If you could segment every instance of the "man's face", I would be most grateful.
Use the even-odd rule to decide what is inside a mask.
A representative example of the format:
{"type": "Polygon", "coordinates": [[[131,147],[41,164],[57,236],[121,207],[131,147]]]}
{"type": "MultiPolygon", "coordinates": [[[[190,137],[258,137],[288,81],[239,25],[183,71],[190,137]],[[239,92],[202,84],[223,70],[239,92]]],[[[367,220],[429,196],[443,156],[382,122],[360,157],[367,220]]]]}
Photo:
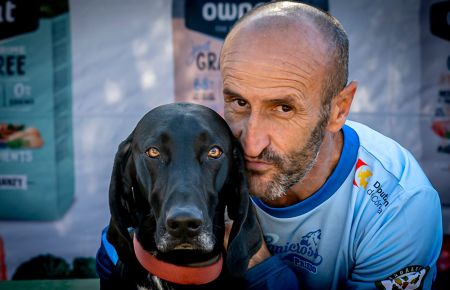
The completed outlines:
{"type": "Polygon", "coordinates": [[[278,28],[262,32],[256,28],[243,28],[227,39],[222,52],[221,66],[225,102],[224,115],[234,134],[240,141],[244,149],[250,189],[253,194],[264,199],[273,200],[284,194],[289,188],[303,179],[314,165],[326,129],[327,117],[322,112],[322,85],[325,69],[324,62],[326,58],[322,54],[326,53],[324,45],[306,29],[298,33],[278,28]]]}

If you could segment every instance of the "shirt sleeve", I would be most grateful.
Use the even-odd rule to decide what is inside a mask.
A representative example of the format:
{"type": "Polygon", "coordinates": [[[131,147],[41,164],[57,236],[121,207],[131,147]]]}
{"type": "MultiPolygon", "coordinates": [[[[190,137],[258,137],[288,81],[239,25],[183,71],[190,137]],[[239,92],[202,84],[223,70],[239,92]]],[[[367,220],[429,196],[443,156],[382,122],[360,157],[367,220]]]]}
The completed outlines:
{"type": "Polygon", "coordinates": [[[436,275],[436,263],[440,253],[443,237],[441,208],[438,194],[435,190],[429,187],[417,189],[413,194],[404,195],[389,206],[381,217],[370,227],[365,226],[363,232],[354,244],[354,252],[355,264],[347,282],[347,288],[352,289],[431,289],[436,275]]]}
{"type": "Polygon", "coordinates": [[[292,290],[296,290],[300,289],[300,284],[296,275],[295,272],[276,255],[274,255],[261,263],[257,265],[252,268],[246,273],[245,278],[247,286],[247,289],[267,290],[274,289],[292,290]]]}
{"type": "Polygon", "coordinates": [[[99,277],[101,281],[108,281],[113,279],[115,275],[116,267],[118,260],[118,256],[116,251],[112,244],[110,244],[106,237],[108,228],[106,227],[102,232],[101,239],[101,243],[96,255],[96,270],[99,277]]]}

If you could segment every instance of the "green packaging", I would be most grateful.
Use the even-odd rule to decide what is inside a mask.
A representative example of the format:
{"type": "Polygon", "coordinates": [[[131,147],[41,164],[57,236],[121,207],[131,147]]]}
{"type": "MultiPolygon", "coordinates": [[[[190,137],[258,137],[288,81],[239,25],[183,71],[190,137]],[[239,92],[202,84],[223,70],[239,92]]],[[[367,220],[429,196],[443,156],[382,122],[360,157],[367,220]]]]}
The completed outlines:
{"type": "Polygon", "coordinates": [[[61,218],[72,204],[74,191],[74,175],[72,117],[71,81],[70,26],[67,1],[9,1],[0,1],[0,220],[53,220],[61,218]]]}

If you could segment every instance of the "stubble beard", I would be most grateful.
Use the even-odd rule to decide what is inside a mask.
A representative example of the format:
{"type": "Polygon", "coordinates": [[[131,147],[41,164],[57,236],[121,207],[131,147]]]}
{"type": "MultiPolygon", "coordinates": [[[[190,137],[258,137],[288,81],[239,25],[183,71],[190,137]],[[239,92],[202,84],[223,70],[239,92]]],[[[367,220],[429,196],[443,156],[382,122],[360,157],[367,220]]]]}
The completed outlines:
{"type": "Polygon", "coordinates": [[[328,116],[323,116],[314,129],[304,147],[299,150],[292,153],[287,156],[281,156],[269,148],[264,149],[258,158],[258,160],[272,163],[276,169],[276,172],[272,174],[272,178],[268,181],[264,181],[261,173],[256,171],[247,171],[250,190],[253,195],[264,200],[272,201],[277,199],[286,194],[287,190],[304,179],[316,163],[321,144],[322,144],[326,126],[328,120],[328,116]]]}

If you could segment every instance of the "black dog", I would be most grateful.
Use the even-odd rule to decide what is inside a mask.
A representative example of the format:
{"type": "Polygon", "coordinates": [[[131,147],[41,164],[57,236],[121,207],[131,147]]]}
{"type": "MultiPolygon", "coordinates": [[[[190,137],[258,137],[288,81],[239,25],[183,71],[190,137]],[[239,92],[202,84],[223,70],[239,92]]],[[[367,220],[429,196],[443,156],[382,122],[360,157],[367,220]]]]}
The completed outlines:
{"type": "Polygon", "coordinates": [[[194,285],[178,285],[177,269],[198,270],[210,266],[216,270],[220,268],[211,265],[219,265],[222,260],[224,232],[224,214],[226,206],[229,217],[234,220],[220,276],[212,281],[195,280],[184,280],[182,284],[196,284],[195,289],[234,289],[243,283],[239,278],[247,269],[249,259],[261,246],[261,234],[251,204],[245,178],[241,147],[222,118],[212,110],[204,106],[184,103],[159,106],[145,115],[128,138],[120,144],[116,155],[111,179],[109,196],[111,217],[107,238],[117,251],[119,259],[116,269],[116,279],[101,282],[101,289],[187,289],[194,285]],[[144,264],[150,255],[160,263],[153,267],[144,264]],[[162,271],[165,278],[156,278],[154,274],[162,271]],[[139,251],[144,251],[147,258],[136,256],[139,251]],[[157,269],[169,264],[169,268],[157,269]]]}

